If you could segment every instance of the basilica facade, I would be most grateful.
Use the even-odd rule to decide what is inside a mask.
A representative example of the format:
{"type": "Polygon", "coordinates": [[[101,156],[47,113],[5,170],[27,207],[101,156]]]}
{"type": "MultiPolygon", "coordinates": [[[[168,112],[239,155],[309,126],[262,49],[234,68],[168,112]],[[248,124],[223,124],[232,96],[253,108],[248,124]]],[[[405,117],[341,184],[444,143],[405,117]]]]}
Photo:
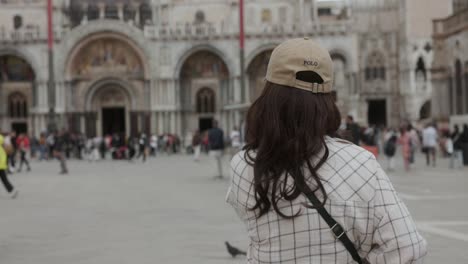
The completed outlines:
{"type": "Polygon", "coordinates": [[[261,93],[269,57],[274,47],[286,39],[306,36],[318,42],[330,51],[334,63],[335,77],[334,84],[337,102],[343,116],[350,114],[362,125],[396,126],[403,120],[414,121],[430,117],[432,46],[431,30],[422,31],[411,20],[416,13],[431,26],[430,20],[435,17],[448,15],[451,10],[439,1],[434,1],[434,10],[420,11],[415,5],[396,0],[360,0],[338,1],[294,0],[245,0],[245,65],[242,70],[239,54],[239,1],[229,0],[55,0],[53,9],[54,33],[54,82],[50,83],[48,68],[46,0],[2,0],[0,4],[0,130],[26,132],[36,135],[47,129],[49,105],[53,96],[59,126],[91,136],[115,133],[135,134],[142,131],[149,133],[173,133],[184,135],[197,129],[204,130],[210,128],[216,119],[226,131],[240,125],[249,106],[261,93]],[[54,86],[54,93],[48,93],[48,85],[54,86]],[[245,84],[243,89],[240,81],[243,75],[245,84]]]}

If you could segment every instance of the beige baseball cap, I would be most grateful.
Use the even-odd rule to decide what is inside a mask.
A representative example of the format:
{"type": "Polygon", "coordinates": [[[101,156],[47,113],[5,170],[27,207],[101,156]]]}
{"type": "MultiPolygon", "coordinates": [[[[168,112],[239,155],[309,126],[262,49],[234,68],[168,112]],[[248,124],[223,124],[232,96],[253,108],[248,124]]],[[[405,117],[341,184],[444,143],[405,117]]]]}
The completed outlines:
{"type": "Polygon", "coordinates": [[[329,93],[332,91],[333,69],[333,63],[329,52],[321,47],[316,43],[308,38],[298,38],[285,41],[274,49],[271,55],[267,69],[266,80],[272,83],[301,89],[317,93],[329,93]],[[316,72],[323,80],[323,83],[312,83],[296,79],[299,72],[308,72],[310,71],[316,72]]]}

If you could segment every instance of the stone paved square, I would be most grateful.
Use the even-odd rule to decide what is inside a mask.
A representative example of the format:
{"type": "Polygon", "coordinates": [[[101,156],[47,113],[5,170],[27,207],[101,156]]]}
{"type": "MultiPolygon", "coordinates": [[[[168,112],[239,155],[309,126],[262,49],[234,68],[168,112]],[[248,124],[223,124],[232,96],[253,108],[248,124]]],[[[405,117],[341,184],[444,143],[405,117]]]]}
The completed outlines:
{"type": "MultiPolygon", "coordinates": [[[[1,215],[0,220],[0,264],[63,264],[194,263],[212,264],[227,263],[245,263],[245,258],[231,259],[224,247],[224,241],[228,240],[240,248],[246,248],[247,239],[244,226],[237,218],[233,210],[224,202],[228,180],[214,180],[214,162],[205,155],[200,162],[193,162],[190,156],[180,155],[170,156],[162,155],[146,163],[121,161],[104,161],[93,163],[82,161],[69,161],[71,174],[65,176],[59,175],[57,162],[33,162],[33,172],[13,174],[10,179],[21,191],[16,201],[6,198],[3,191],[0,200],[1,215]]],[[[455,171],[447,169],[448,165],[446,160],[439,162],[439,167],[427,169],[421,162],[423,157],[418,157],[416,168],[409,174],[404,173],[399,163],[395,172],[389,174],[395,186],[410,209],[429,245],[429,253],[425,263],[468,263],[468,214],[466,210],[468,177],[468,170],[455,171]]],[[[224,169],[228,170],[228,160],[226,156],[224,169]]]]}

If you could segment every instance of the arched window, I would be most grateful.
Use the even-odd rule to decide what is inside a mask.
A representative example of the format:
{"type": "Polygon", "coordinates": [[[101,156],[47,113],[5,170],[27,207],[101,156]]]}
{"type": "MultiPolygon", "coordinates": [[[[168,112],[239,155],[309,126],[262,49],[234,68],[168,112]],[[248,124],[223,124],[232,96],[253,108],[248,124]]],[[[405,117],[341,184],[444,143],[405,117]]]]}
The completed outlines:
{"type": "Polygon", "coordinates": [[[333,53],[331,56],[333,62],[334,76],[334,85],[337,90],[339,90],[345,87],[346,85],[346,61],[344,56],[340,54],[333,53]]]}
{"type": "Polygon", "coordinates": [[[152,13],[151,8],[148,4],[144,3],[145,4],[141,4],[139,8],[140,16],[140,26],[143,27],[144,25],[151,24],[152,20],[152,13]]]}
{"type": "Polygon", "coordinates": [[[22,94],[18,92],[11,94],[8,99],[8,113],[10,118],[26,118],[28,115],[28,109],[26,97],[22,94]]]}
{"type": "Polygon", "coordinates": [[[383,56],[380,52],[374,51],[368,56],[366,64],[365,73],[365,79],[369,81],[378,80],[385,80],[386,78],[386,70],[383,56]]]}
{"type": "Polygon", "coordinates": [[[70,7],[70,18],[72,26],[73,27],[80,25],[84,15],[82,6],[78,3],[72,3],[72,4],[70,7]]]}
{"type": "Polygon", "coordinates": [[[22,27],[23,23],[23,20],[21,16],[20,15],[16,15],[13,17],[13,21],[14,29],[16,30],[22,27]]]}
{"type": "Polygon", "coordinates": [[[195,22],[196,24],[200,24],[205,22],[205,13],[203,11],[199,10],[198,10],[195,15],[195,22]]]}
{"type": "Polygon", "coordinates": [[[5,81],[14,81],[29,82],[34,80],[35,76],[34,72],[28,63],[22,59],[18,57],[14,56],[10,56],[0,56],[0,82],[5,81]]]}
{"type": "Polygon", "coordinates": [[[422,57],[419,57],[417,62],[416,64],[416,68],[415,72],[416,76],[416,79],[419,80],[423,78],[424,81],[428,80],[427,79],[427,74],[425,65],[424,61],[422,57]]]}
{"type": "Polygon", "coordinates": [[[419,116],[420,120],[423,120],[431,117],[431,101],[426,101],[422,106],[420,109],[419,116]]]}
{"type": "Polygon", "coordinates": [[[116,5],[114,4],[107,4],[105,7],[105,18],[110,19],[119,19],[118,9],[116,5]]]}
{"type": "Polygon", "coordinates": [[[270,23],[272,22],[272,18],[271,11],[270,9],[264,9],[262,10],[262,14],[261,19],[262,17],[262,23],[270,23]]]}
{"type": "Polygon", "coordinates": [[[215,94],[213,90],[209,88],[203,88],[198,91],[196,100],[197,106],[197,112],[200,113],[214,113],[215,111],[215,94]]]}
{"type": "Polygon", "coordinates": [[[462,78],[462,66],[461,62],[458,58],[455,63],[455,83],[456,99],[455,97],[456,105],[456,114],[462,114],[463,112],[463,97],[462,78]]]}
{"type": "Polygon", "coordinates": [[[135,19],[135,15],[136,13],[134,8],[129,4],[125,4],[123,8],[124,16],[124,21],[128,21],[133,20],[135,19]]]}
{"type": "Polygon", "coordinates": [[[95,20],[99,18],[99,9],[96,4],[89,4],[87,10],[87,19],[90,20],[95,20]]]}

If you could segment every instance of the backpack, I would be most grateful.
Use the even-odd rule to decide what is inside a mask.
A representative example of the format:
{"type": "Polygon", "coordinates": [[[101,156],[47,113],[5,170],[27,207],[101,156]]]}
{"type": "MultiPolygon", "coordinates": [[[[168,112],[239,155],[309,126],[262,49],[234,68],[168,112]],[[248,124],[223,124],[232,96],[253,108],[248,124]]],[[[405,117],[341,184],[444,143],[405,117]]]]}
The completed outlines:
{"type": "Polygon", "coordinates": [[[396,151],[396,143],[393,137],[387,141],[384,146],[384,151],[385,155],[391,157],[395,155],[396,151]]]}

